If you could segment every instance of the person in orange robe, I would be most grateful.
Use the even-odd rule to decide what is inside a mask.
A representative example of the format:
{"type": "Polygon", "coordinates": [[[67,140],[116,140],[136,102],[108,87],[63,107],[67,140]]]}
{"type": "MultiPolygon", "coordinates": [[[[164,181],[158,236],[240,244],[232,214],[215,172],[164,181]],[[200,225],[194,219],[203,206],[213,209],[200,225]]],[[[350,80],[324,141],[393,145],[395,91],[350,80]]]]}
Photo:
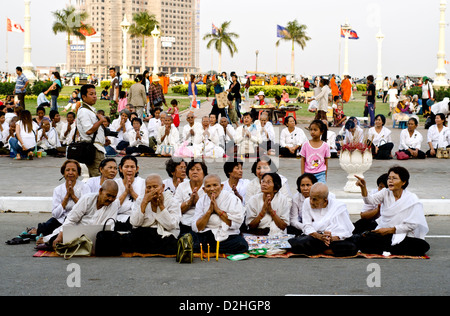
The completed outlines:
{"type": "Polygon", "coordinates": [[[348,103],[351,97],[352,90],[352,86],[348,76],[345,76],[345,79],[342,81],[341,88],[343,94],[342,98],[345,103],[348,103]]]}
{"type": "Polygon", "coordinates": [[[286,84],[286,80],[287,82],[286,78],[287,77],[283,75],[280,80],[280,85],[285,86],[286,84]]]}
{"type": "Polygon", "coordinates": [[[333,100],[335,96],[339,96],[339,88],[336,82],[335,75],[332,75],[332,77],[330,81],[330,86],[332,94],[333,100]]]}

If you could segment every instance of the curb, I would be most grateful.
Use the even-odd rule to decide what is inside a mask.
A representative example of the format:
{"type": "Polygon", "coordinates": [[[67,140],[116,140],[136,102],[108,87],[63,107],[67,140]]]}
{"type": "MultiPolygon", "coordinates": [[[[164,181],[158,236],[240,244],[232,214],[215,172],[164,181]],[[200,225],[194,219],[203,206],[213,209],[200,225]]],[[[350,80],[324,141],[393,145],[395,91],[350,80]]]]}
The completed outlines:
{"type": "MultiPolygon", "coordinates": [[[[10,211],[19,213],[23,213],[27,212],[32,213],[51,213],[52,205],[52,197],[0,197],[0,211],[10,211]]],[[[432,216],[450,216],[450,199],[422,199],[421,202],[423,203],[425,211],[425,215],[432,216]]],[[[346,204],[350,215],[359,215],[363,206],[363,203],[362,199],[343,199],[337,198],[342,202],[346,204]]]]}

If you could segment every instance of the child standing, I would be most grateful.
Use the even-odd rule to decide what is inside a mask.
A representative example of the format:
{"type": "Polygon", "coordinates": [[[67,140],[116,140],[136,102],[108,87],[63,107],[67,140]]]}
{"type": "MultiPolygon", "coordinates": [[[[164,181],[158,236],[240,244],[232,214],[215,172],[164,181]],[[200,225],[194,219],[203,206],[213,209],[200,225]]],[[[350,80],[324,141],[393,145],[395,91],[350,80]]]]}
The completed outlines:
{"type": "Polygon", "coordinates": [[[170,114],[171,115],[173,120],[173,124],[178,128],[180,124],[179,112],[178,105],[178,101],[174,99],[171,101],[171,105],[172,107],[168,109],[168,114],[170,114]]]}
{"type": "Polygon", "coordinates": [[[301,174],[308,173],[314,174],[318,181],[326,184],[328,164],[328,159],[331,157],[330,148],[327,142],[327,126],[322,120],[314,120],[309,127],[310,134],[312,139],[305,143],[302,147],[300,153],[301,157],[301,174]]]}

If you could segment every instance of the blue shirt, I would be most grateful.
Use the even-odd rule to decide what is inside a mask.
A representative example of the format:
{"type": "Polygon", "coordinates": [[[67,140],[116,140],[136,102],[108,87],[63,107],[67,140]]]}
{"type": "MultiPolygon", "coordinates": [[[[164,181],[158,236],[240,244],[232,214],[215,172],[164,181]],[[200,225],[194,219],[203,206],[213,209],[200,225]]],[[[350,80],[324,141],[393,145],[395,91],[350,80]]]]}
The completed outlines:
{"type": "Polygon", "coordinates": [[[25,91],[20,90],[25,87],[25,86],[28,81],[28,80],[23,73],[16,79],[15,92],[16,93],[25,93],[25,91]]]}

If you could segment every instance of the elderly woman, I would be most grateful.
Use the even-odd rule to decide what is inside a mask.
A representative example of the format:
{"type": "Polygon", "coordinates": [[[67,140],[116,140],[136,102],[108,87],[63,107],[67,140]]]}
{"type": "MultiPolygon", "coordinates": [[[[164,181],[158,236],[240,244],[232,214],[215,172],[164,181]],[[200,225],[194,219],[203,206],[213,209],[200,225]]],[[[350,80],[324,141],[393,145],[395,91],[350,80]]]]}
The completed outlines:
{"type": "Polygon", "coordinates": [[[391,137],[392,132],[384,126],[386,122],[386,118],[382,114],[378,114],[375,118],[375,126],[370,128],[368,134],[368,141],[370,141],[372,145],[372,150],[373,158],[382,160],[383,159],[392,159],[392,155],[391,152],[394,146],[391,137]]]}
{"type": "Polygon", "coordinates": [[[208,169],[205,163],[200,161],[191,160],[187,165],[186,172],[189,180],[179,184],[174,197],[178,205],[180,205],[182,216],[180,223],[180,236],[192,232],[192,219],[194,215],[197,202],[205,193],[203,186],[204,177],[208,174],[208,169]]]}
{"type": "Polygon", "coordinates": [[[436,157],[436,155],[438,148],[445,148],[449,146],[449,130],[446,124],[445,115],[442,113],[438,113],[435,118],[435,123],[437,124],[431,126],[428,131],[427,138],[427,142],[430,149],[426,152],[427,157],[436,157]]]}
{"type": "Polygon", "coordinates": [[[261,180],[263,175],[267,173],[277,173],[280,177],[282,181],[282,186],[279,192],[283,194],[290,200],[292,200],[292,196],[288,181],[288,179],[282,175],[278,173],[278,169],[274,162],[267,156],[262,156],[254,162],[252,166],[251,171],[255,176],[255,178],[249,182],[246,189],[246,193],[245,200],[249,201],[248,200],[255,195],[261,193],[261,180]]]}
{"type": "Polygon", "coordinates": [[[169,157],[172,156],[179,146],[180,139],[180,135],[178,129],[173,124],[173,120],[171,115],[167,115],[164,120],[164,125],[160,127],[157,137],[157,147],[156,154],[160,154],[161,156],[165,156],[169,157]]]}
{"type": "Polygon", "coordinates": [[[183,159],[179,158],[171,158],[166,161],[165,165],[166,167],[166,171],[169,177],[163,181],[164,187],[164,191],[169,191],[174,195],[179,185],[185,181],[187,175],[186,172],[187,164],[183,159]]]}
{"type": "Polygon", "coordinates": [[[248,227],[248,232],[257,235],[267,235],[272,236],[285,233],[289,223],[289,214],[291,206],[291,201],[288,200],[285,195],[279,193],[282,186],[282,182],[280,176],[275,173],[267,173],[262,176],[261,183],[261,193],[252,197],[248,202],[246,206],[246,223],[248,227]]]}
{"type": "Polygon", "coordinates": [[[239,160],[234,160],[225,162],[223,169],[224,169],[225,176],[229,179],[221,183],[224,185],[223,189],[234,193],[241,201],[241,202],[245,204],[246,189],[249,182],[249,180],[243,179],[243,161],[239,160]]]}
{"type": "Polygon", "coordinates": [[[121,159],[119,166],[119,173],[120,179],[116,179],[119,189],[117,197],[120,201],[120,205],[117,217],[116,230],[121,231],[127,231],[131,229],[131,226],[129,220],[133,207],[137,199],[144,194],[145,188],[145,179],[139,177],[139,171],[138,162],[136,158],[132,156],[126,156],[121,159]]]}
{"type": "Polygon", "coordinates": [[[102,185],[105,181],[109,179],[113,180],[117,176],[118,170],[118,166],[116,160],[113,158],[106,158],[100,163],[99,168],[100,176],[90,178],[86,181],[86,185],[90,188],[90,193],[97,193],[100,189],[102,185]]]}
{"type": "Polygon", "coordinates": [[[35,234],[39,236],[46,236],[52,234],[54,230],[61,226],[68,215],[74,206],[83,195],[90,193],[88,186],[78,179],[81,172],[81,166],[76,160],[66,160],[61,167],[60,171],[64,178],[65,182],[56,187],[53,191],[52,206],[52,217],[47,222],[38,224],[37,229],[33,228],[27,232],[31,235],[35,234]]]}
{"type": "Polygon", "coordinates": [[[420,150],[423,139],[423,137],[420,132],[417,131],[418,121],[416,118],[410,118],[408,121],[407,129],[403,129],[400,134],[400,138],[399,151],[406,153],[410,158],[426,159],[425,153],[420,150]]]}
{"type": "Polygon", "coordinates": [[[286,128],[283,129],[280,135],[280,147],[279,152],[280,156],[296,158],[299,154],[301,148],[308,140],[305,133],[300,128],[296,127],[297,123],[296,119],[290,115],[285,121],[286,128]]]}
{"type": "Polygon", "coordinates": [[[425,241],[425,237],[429,229],[425,218],[423,205],[420,201],[417,196],[406,189],[409,183],[410,173],[404,168],[399,166],[395,166],[389,169],[387,183],[389,187],[369,196],[368,194],[365,180],[356,176],[358,180],[357,185],[361,187],[361,193],[365,204],[381,204],[382,210],[380,216],[376,221],[378,225],[375,230],[364,233],[360,235],[356,235],[354,239],[358,247],[362,252],[380,254],[384,252],[389,252],[393,255],[403,255],[420,256],[425,254],[430,248],[429,244],[425,241]]]}
{"type": "Polygon", "coordinates": [[[61,145],[57,131],[55,127],[52,127],[49,121],[43,121],[40,128],[37,133],[37,148],[44,151],[51,156],[59,156],[57,148],[62,146],[61,145]]]}
{"type": "Polygon", "coordinates": [[[253,123],[253,119],[250,113],[248,112],[243,115],[243,124],[236,128],[235,135],[234,139],[237,146],[237,152],[239,156],[243,155],[247,157],[256,153],[259,145],[262,141],[261,134],[257,126],[253,123]]]}

